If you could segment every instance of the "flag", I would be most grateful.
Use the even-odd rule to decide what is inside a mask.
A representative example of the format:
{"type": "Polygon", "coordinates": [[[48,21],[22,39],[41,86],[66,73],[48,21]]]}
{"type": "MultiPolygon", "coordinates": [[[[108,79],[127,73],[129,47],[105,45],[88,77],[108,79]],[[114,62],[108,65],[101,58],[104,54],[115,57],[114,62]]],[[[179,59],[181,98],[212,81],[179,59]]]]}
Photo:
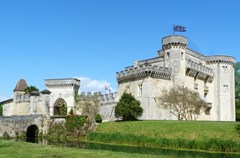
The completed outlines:
{"type": "Polygon", "coordinates": [[[186,27],[178,25],[173,25],[173,29],[175,33],[175,31],[178,32],[186,32],[186,27]]]}

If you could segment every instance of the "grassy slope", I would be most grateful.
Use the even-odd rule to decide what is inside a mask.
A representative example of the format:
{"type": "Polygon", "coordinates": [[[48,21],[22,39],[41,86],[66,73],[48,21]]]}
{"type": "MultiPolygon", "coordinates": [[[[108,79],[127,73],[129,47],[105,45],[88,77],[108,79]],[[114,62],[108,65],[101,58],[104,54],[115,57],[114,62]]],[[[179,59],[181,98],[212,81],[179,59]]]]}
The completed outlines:
{"type": "Polygon", "coordinates": [[[210,122],[190,121],[136,121],[132,122],[111,122],[101,123],[97,128],[96,132],[105,133],[114,133],[118,132],[122,134],[131,134],[139,136],[145,136],[153,138],[179,138],[195,140],[204,140],[212,138],[222,139],[223,140],[227,140],[232,139],[240,141],[240,138],[237,133],[235,129],[236,124],[240,124],[235,122],[210,122]]]}
{"type": "Polygon", "coordinates": [[[125,153],[121,152],[114,152],[102,150],[92,150],[73,148],[63,147],[49,146],[37,144],[28,143],[24,142],[20,142],[0,140],[0,158],[66,158],[64,157],[71,158],[133,158],[131,157],[142,158],[150,157],[157,158],[167,158],[163,156],[152,155],[136,154],[125,153]]]}

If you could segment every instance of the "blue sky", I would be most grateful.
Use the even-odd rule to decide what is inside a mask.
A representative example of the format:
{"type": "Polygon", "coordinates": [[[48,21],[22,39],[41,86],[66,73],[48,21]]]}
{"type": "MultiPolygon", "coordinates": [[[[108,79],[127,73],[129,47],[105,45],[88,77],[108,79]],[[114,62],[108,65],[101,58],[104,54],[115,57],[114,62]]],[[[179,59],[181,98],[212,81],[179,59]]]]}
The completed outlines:
{"type": "Polygon", "coordinates": [[[227,55],[234,56],[239,62],[240,56],[240,28],[240,22],[239,18],[240,14],[240,1],[236,0],[198,0],[194,1],[190,0],[173,0],[169,1],[157,0],[37,0],[2,0],[0,3],[0,51],[1,59],[0,64],[1,68],[0,87],[0,101],[12,97],[14,87],[20,78],[24,78],[29,85],[37,86],[40,90],[44,89],[44,79],[77,77],[82,79],[81,91],[93,91],[104,90],[104,85],[109,85],[115,92],[117,89],[116,72],[123,70],[127,66],[132,65],[134,61],[139,60],[156,57],[157,55],[156,51],[161,49],[161,38],[172,34],[172,24],[185,26],[188,32],[178,33],[189,38],[189,48],[190,48],[206,55],[227,55]]]}

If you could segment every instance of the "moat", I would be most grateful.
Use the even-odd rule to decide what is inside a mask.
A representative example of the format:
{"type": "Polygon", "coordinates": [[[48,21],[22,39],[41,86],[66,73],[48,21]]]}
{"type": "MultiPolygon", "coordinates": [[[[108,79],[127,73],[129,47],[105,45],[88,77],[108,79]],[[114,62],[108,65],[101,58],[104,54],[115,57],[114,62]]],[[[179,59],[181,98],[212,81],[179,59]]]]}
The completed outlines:
{"type": "Polygon", "coordinates": [[[44,139],[40,140],[32,139],[29,139],[25,140],[18,140],[21,141],[26,141],[30,143],[35,143],[47,145],[54,145],[60,147],[68,147],[84,149],[89,150],[103,150],[116,152],[133,153],[144,154],[150,157],[152,155],[156,155],[174,158],[238,158],[239,156],[240,155],[231,154],[215,153],[205,152],[195,151],[181,150],[167,149],[154,147],[142,146],[138,146],[118,145],[106,144],[91,142],[86,142],[76,141],[70,140],[72,141],[60,140],[50,140],[44,139]]]}

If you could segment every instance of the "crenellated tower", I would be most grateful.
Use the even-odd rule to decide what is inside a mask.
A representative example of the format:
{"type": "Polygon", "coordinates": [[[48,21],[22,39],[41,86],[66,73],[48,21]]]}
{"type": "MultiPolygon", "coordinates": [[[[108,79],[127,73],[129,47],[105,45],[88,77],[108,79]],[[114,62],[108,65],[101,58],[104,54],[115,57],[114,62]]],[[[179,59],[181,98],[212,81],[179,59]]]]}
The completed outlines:
{"type": "Polygon", "coordinates": [[[188,42],[188,40],[186,37],[180,36],[168,36],[162,39],[162,50],[164,54],[164,67],[171,68],[173,85],[178,84],[176,85],[184,86],[185,78],[185,66],[186,50],[188,42]]]}
{"type": "Polygon", "coordinates": [[[228,56],[210,56],[205,58],[209,67],[213,69],[214,73],[214,78],[213,82],[214,86],[214,101],[213,101],[215,105],[214,115],[216,120],[221,121],[235,121],[235,79],[234,72],[235,58],[228,56]]]}

